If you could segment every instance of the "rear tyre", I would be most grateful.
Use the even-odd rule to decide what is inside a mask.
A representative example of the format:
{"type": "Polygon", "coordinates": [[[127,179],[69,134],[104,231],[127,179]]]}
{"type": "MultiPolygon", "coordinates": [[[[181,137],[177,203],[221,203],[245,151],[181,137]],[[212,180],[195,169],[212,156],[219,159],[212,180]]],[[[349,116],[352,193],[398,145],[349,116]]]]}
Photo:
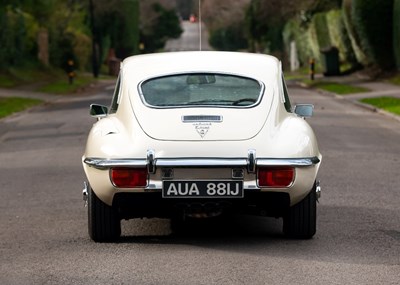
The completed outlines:
{"type": "Polygon", "coordinates": [[[121,231],[120,220],[117,213],[113,207],[106,204],[99,199],[91,188],[89,186],[88,197],[88,227],[89,235],[92,240],[96,242],[111,242],[116,240],[120,237],[121,231]]]}
{"type": "Polygon", "coordinates": [[[315,235],[316,231],[316,204],[317,200],[316,195],[316,185],[315,182],[313,188],[311,191],[302,201],[295,205],[289,208],[286,214],[283,218],[283,231],[286,236],[291,238],[306,239],[310,239],[315,235]]]}

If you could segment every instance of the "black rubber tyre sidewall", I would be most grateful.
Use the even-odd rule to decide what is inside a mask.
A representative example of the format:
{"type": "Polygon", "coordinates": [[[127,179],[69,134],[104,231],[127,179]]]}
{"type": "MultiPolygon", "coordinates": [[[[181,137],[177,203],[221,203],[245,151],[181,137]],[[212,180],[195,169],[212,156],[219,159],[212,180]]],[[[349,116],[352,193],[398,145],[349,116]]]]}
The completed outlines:
{"type": "Polygon", "coordinates": [[[117,213],[113,207],[106,204],[99,199],[91,188],[89,186],[88,197],[88,229],[89,235],[91,239],[97,242],[110,242],[114,241],[120,237],[121,231],[120,220],[118,217],[117,213]]]}
{"type": "Polygon", "coordinates": [[[316,224],[317,216],[316,205],[317,201],[316,194],[316,185],[315,182],[312,189],[306,197],[302,201],[295,205],[289,208],[286,214],[283,218],[283,231],[286,236],[290,238],[306,239],[310,239],[315,235],[316,231],[316,224]]]}

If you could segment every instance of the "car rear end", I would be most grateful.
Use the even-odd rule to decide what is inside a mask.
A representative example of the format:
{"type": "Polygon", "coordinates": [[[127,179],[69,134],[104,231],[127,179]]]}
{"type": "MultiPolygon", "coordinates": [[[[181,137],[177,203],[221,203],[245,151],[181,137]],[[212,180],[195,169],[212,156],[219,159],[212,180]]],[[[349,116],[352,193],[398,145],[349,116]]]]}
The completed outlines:
{"type": "Polygon", "coordinates": [[[87,151],[82,159],[90,184],[100,199],[117,213],[119,220],[142,217],[169,217],[184,216],[198,218],[218,216],[224,212],[244,212],[284,218],[289,209],[315,190],[315,181],[321,157],[312,130],[304,121],[285,109],[279,61],[274,58],[254,55],[234,56],[228,53],[187,53],[183,56],[176,54],[164,57],[135,57],[125,61],[121,73],[123,80],[118,110],[111,116],[114,124],[107,133],[114,137],[107,143],[99,143],[98,151],[87,151]],[[174,68],[166,64],[154,65],[162,60],[173,62],[179,59],[174,68]],[[193,64],[183,64],[191,58],[193,64]],[[229,62],[233,58],[237,58],[237,62],[229,62]],[[122,150],[117,149],[118,141],[122,150]],[[200,57],[193,61],[193,56],[200,57]]]}

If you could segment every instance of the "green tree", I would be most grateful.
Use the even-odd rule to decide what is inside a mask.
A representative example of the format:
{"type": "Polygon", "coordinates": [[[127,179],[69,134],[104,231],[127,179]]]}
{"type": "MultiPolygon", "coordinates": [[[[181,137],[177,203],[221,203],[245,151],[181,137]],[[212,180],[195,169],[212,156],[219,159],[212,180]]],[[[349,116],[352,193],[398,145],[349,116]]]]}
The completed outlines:
{"type": "Polygon", "coordinates": [[[394,50],[397,68],[400,69],[400,0],[394,0],[393,19],[393,48],[394,50]]]}
{"type": "Polygon", "coordinates": [[[211,45],[214,48],[218,50],[227,50],[232,51],[246,49],[248,46],[245,21],[246,8],[250,1],[251,0],[236,0],[233,6],[231,0],[221,0],[217,1],[211,0],[202,0],[202,19],[208,28],[209,34],[209,41],[211,45]]]}
{"type": "Polygon", "coordinates": [[[261,43],[265,34],[267,33],[268,29],[267,25],[267,21],[260,20],[261,3],[260,0],[252,0],[247,9],[245,18],[246,22],[246,27],[248,40],[249,44],[249,48],[251,52],[255,52],[258,50],[257,46],[261,43]]]}
{"type": "Polygon", "coordinates": [[[248,44],[241,25],[236,25],[232,24],[226,27],[217,28],[211,31],[209,41],[211,46],[219,50],[232,51],[236,51],[242,49],[246,49],[248,44]]]}
{"type": "Polygon", "coordinates": [[[384,69],[390,68],[394,68],[393,35],[393,0],[353,0],[352,7],[352,17],[354,26],[360,37],[361,46],[368,57],[372,58],[374,64],[384,69]]]}
{"type": "Polygon", "coordinates": [[[12,30],[10,26],[8,14],[6,5],[1,4],[3,5],[0,5],[0,24],[2,28],[1,27],[0,34],[0,61],[2,64],[2,66],[10,64],[10,62],[12,55],[10,52],[11,51],[12,30]]]}
{"type": "Polygon", "coordinates": [[[89,10],[90,12],[90,23],[92,38],[92,63],[94,77],[98,76],[101,64],[113,53],[119,58],[123,59],[128,56],[138,53],[139,41],[139,4],[138,0],[90,0],[89,10]]]}
{"type": "Polygon", "coordinates": [[[26,62],[31,60],[32,46],[29,42],[28,31],[30,28],[26,23],[29,16],[21,9],[18,1],[11,3],[6,1],[0,4],[0,22],[1,26],[0,33],[0,61],[2,64],[1,69],[5,69],[5,67],[17,67],[24,64],[26,62]]]}
{"type": "MultiPolygon", "coordinates": [[[[73,59],[77,62],[78,56],[75,55],[76,43],[75,39],[80,34],[81,38],[89,30],[83,28],[85,25],[84,21],[85,13],[82,12],[85,6],[82,1],[74,0],[63,1],[61,0],[21,0],[13,2],[7,6],[8,11],[7,16],[18,17],[11,28],[15,40],[11,40],[14,51],[14,58],[23,59],[24,62],[32,60],[37,61],[38,59],[45,65],[51,64],[56,67],[62,67],[68,59],[73,59]]],[[[10,25],[6,25],[9,32],[10,30],[10,25]]]]}
{"type": "Polygon", "coordinates": [[[151,52],[155,52],[161,49],[165,46],[166,41],[171,38],[178,38],[181,34],[183,32],[180,26],[180,21],[174,9],[167,9],[158,3],[154,3],[152,6],[153,11],[157,14],[155,18],[146,30],[142,29],[141,32],[141,41],[144,45],[144,49],[143,52],[147,53],[151,52]]]}
{"type": "Polygon", "coordinates": [[[94,33],[97,33],[97,37],[99,37],[97,44],[101,45],[102,49],[105,53],[102,54],[102,60],[110,47],[115,50],[118,57],[122,58],[138,53],[139,25],[139,2],[136,0],[130,0],[108,1],[104,0],[96,1],[92,0],[94,4],[95,14],[95,22],[94,33]]]}

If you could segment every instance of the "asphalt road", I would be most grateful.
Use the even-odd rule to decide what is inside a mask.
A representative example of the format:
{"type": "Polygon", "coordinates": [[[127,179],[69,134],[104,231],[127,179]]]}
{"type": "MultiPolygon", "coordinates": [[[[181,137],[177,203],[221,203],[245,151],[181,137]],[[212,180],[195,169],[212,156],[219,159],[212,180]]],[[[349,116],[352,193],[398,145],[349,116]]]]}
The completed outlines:
{"type": "Polygon", "coordinates": [[[123,222],[123,236],[117,244],[98,244],[91,241],[87,233],[86,210],[83,205],[81,191],[84,179],[81,160],[87,134],[94,120],[88,116],[88,105],[93,102],[109,104],[112,90],[105,90],[96,96],[67,98],[0,121],[0,284],[394,284],[398,284],[400,279],[400,194],[399,190],[400,138],[400,123],[385,116],[368,111],[344,101],[310,91],[290,87],[293,102],[312,103],[316,105],[315,116],[309,120],[319,139],[321,151],[324,156],[319,178],[322,183],[322,198],[318,206],[318,229],[314,239],[302,241],[285,239],[281,234],[281,220],[238,215],[228,221],[199,224],[197,230],[177,235],[171,233],[168,220],[132,220],[123,222]]]}
{"type": "Polygon", "coordinates": [[[208,33],[206,27],[202,24],[201,33],[201,42],[200,39],[200,28],[198,22],[192,23],[188,21],[183,21],[181,24],[183,31],[182,35],[179,39],[169,40],[166,45],[165,48],[166,51],[196,51],[201,50],[206,51],[212,49],[208,43],[208,33]]]}
{"type": "MultiPolygon", "coordinates": [[[[290,86],[293,101],[299,103],[313,103],[316,107],[315,116],[309,120],[318,136],[321,150],[324,156],[320,174],[323,192],[318,208],[318,227],[316,236],[312,240],[302,241],[284,239],[281,233],[282,220],[245,216],[234,216],[231,220],[197,224],[197,230],[188,230],[181,235],[171,234],[169,220],[152,219],[124,221],[122,225],[122,239],[116,244],[97,244],[91,241],[87,234],[86,210],[83,206],[81,191],[84,179],[81,160],[87,134],[94,120],[88,116],[88,105],[93,102],[108,104],[111,99],[111,90],[104,90],[97,95],[67,98],[0,121],[0,284],[219,284],[398,284],[400,279],[400,193],[398,189],[400,156],[400,122],[357,107],[348,102],[290,86]]],[[[184,22],[184,33],[181,39],[169,42],[166,51],[199,50],[198,25],[184,22]]],[[[207,50],[206,31],[203,35],[202,49],[207,50]]]]}

